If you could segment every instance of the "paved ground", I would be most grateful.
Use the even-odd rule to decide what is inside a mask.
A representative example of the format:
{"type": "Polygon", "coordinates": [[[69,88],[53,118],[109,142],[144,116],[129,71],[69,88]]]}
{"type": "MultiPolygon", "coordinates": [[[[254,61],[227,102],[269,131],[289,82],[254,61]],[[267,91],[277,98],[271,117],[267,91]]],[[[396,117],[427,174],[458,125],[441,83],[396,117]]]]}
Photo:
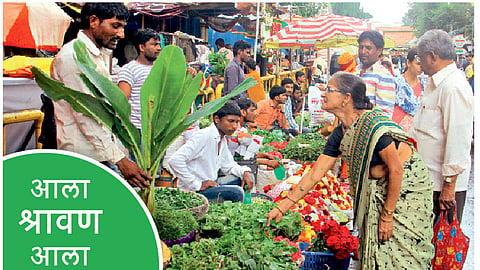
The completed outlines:
{"type": "MultiPolygon", "coordinates": [[[[463,270],[474,270],[474,263],[475,259],[474,250],[474,201],[475,194],[474,189],[474,163],[473,146],[472,148],[472,169],[470,174],[468,186],[467,197],[463,215],[461,227],[465,235],[470,238],[470,243],[466,261],[464,265],[463,270]]],[[[356,261],[352,260],[351,261],[349,269],[354,270],[358,269],[358,265],[356,261]]]]}
{"type": "Polygon", "coordinates": [[[467,195],[466,203],[463,215],[461,227],[464,233],[470,238],[470,242],[469,249],[467,256],[466,261],[463,268],[465,270],[473,270],[474,268],[474,235],[474,194],[475,196],[474,187],[474,174],[473,157],[474,157],[472,148],[472,168],[469,180],[467,195]]]}

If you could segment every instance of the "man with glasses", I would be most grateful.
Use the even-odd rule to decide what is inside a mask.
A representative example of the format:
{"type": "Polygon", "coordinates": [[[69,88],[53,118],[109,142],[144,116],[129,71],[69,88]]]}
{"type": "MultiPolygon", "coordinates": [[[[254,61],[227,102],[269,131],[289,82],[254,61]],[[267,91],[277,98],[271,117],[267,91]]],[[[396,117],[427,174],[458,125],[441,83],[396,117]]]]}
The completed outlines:
{"type": "Polygon", "coordinates": [[[386,68],[381,65],[379,60],[384,48],[384,41],[383,37],[379,32],[372,30],[368,30],[361,34],[358,39],[358,56],[361,63],[357,66],[356,75],[359,75],[364,81],[367,87],[367,91],[366,94],[369,98],[372,104],[382,110],[387,116],[392,117],[395,103],[395,85],[394,78],[386,68]]]}
{"type": "Polygon", "coordinates": [[[455,202],[457,206],[457,219],[461,222],[471,164],[471,141],[473,130],[473,95],[470,87],[462,71],[457,68],[454,61],[456,54],[450,35],[442,30],[429,30],[419,40],[417,58],[425,74],[429,76],[418,111],[413,120],[413,126],[410,133],[418,144],[418,151],[426,164],[434,181],[434,212],[437,217],[441,211],[448,211],[448,219],[452,223],[455,202]]]}

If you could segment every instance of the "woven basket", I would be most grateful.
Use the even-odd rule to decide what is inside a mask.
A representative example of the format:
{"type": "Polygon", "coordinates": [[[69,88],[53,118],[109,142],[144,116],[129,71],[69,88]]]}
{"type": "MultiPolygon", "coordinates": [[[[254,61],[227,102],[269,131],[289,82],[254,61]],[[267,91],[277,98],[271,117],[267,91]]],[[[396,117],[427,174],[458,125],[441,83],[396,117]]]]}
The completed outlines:
{"type": "Polygon", "coordinates": [[[202,217],[205,216],[208,211],[209,206],[208,199],[203,195],[195,192],[189,191],[183,191],[186,192],[191,192],[201,197],[204,202],[205,203],[201,205],[196,207],[187,209],[179,210],[177,211],[190,211],[192,214],[197,220],[202,217]]]}
{"type": "MultiPolygon", "coordinates": [[[[203,204],[199,206],[187,209],[176,210],[179,211],[190,211],[195,218],[195,219],[199,220],[198,219],[206,215],[207,212],[209,207],[208,199],[203,195],[195,192],[190,191],[186,191],[182,190],[184,192],[189,192],[193,193],[198,196],[203,200],[204,204],[203,204]]],[[[174,188],[164,187],[155,187],[155,190],[163,189],[167,188],[172,189],[174,188]]],[[[141,190],[137,187],[134,188],[137,192],[141,190]]]]}

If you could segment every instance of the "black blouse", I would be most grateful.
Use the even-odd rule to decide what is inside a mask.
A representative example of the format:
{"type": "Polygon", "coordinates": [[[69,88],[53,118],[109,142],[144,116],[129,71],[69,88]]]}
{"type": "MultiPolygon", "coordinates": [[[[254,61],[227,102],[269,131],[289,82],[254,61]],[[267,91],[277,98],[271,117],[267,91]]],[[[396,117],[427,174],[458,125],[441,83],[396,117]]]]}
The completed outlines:
{"type": "MultiPolygon", "coordinates": [[[[343,137],[343,133],[342,124],[339,124],[329,136],[325,146],[323,154],[332,157],[336,158],[341,155],[341,151],[339,149],[341,141],[343,137]]],[[[384,149],[394,141],[397,150],[400,142],[394,139],[390,135],[386,134],[381,136],[377,143],[375,147],[370,165],[371,167],[376,165],[385,164],[378,153],[384,149]]]]}

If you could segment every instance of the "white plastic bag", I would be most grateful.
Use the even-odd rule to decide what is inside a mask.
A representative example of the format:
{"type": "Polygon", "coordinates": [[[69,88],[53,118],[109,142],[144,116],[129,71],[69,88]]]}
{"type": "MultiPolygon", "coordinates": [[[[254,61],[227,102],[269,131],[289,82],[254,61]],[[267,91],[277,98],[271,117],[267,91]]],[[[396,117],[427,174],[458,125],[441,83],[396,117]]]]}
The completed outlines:
{"type": "Polygon", "coordinates": [[[308,100],[308,104],[310,115],[310,127],[319,125],[325,122],[333,123],[335,119],[334,115],[323,110],[322,111],[323,98],[321,97],[322,91],[318,87],[314,86],[310,86],[309,89],[308,100]]]}

